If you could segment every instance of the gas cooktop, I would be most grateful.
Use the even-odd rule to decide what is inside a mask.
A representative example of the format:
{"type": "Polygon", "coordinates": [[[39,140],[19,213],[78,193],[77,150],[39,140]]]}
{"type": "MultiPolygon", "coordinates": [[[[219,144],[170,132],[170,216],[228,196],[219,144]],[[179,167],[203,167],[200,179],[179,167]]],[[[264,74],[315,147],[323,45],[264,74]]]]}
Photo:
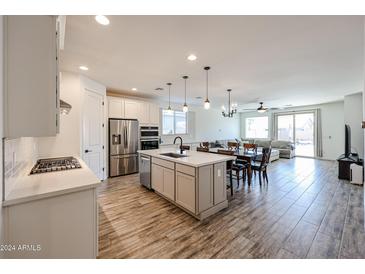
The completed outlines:
{"type": "Polygon", "coordinates": [[[31,175],[34,174],[46,173],[51,172],[67,170],[81,168],[81,166],[77,159],[73,157],[64,157],[60,158],[57,158],[41,159],[37,161],[35,165],[32,169],[30,173],[31,175]]]}

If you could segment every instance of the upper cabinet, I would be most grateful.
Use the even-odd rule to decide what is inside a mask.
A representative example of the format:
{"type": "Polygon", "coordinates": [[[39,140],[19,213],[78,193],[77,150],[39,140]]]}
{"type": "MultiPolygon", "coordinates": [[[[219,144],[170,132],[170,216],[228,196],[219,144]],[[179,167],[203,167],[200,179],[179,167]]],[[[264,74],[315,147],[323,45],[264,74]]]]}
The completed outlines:
{"type": "Polygon", "coordinates": [[[111,118],[120,118],[124,116],[124,104],[123,100],[119,98],[109,97],[108,100],[108,113],[109,113],[108,117],[111,118]]]}
{"type": "Polygon", "coordinates": [[[55,16],[4,16],[4,85],[5,136],[10,138],[22,137],[55,136],[59,130],[59,82],[58,59],[57,25],[55,16]]]}
{"type": "Polygon", "coordinates": [[[108,96],[108,108],[109,118],[118,118],[133,119],[137,119],[141,125],[159,125],[159,116],[160,118],[159,110],[159,106],[156,104],[144,101],[132,99],[128,99],[119,97],[114,97],[108,96]]]}

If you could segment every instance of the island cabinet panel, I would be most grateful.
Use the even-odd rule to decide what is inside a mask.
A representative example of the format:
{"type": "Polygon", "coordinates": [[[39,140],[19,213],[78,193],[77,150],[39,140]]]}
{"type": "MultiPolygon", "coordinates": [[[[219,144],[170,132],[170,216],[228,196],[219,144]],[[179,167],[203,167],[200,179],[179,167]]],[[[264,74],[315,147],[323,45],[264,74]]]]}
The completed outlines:
{"type": "Polygon", "coordinates": [[[198,175],[199,181],[198,185],[199,199],[199,212],[205,211],[206,210],[210,208],[214,205],[213,194],[213,165],[209,165],[209,166],[200,167],[198,170],[198,175]]]}
{"type": "Polygon", "coordinates": [[[174,169],[170,169],[156,164],[152,164],[152,188],[167,198],[171,199],[171,200],[175,201],[175,171],[174,169]]]}
{"type": "Polygon", "coordinates": [[[195,168],[193,167],[181,164],[176,164],[176,170],[182,173],[196,177],[195,176],[195,168]]]}
{"type": "Polygon", "coordinates": [[[175,199],[175,174],[174,170],[163,168],[163,194],[168,198],[174,201],[175,199]]]}
{"type": "Polygon", "coordinates": [[[160,159],[153,157],[152,159],[152,163],[171,169],[175,169],[175,163],[171,162],[166,160],[160,159]]]}
{"type": "Polygon", "coordinates": [[[225,177],[226,171],[226,167],[225,163],[221,163],[217,164],[214,164],[214,205],[218,204],[226,200],[227,200],[226,180],[226,175],[225,177]]]}
{"type": "Polygon", "coordinates": [[[196,200],[195,181],[195,177],[188,175],[185,174],[177,171],[176,174],[176,203],[195,214],[196,208],[196,200]]]}
{"type": "Polygon", "coordinates": [[[156,191],[160,193],[164,192],[163,191],[163,167],[160,166],[155,164],[152,164],[152,188],[156,191]]]}

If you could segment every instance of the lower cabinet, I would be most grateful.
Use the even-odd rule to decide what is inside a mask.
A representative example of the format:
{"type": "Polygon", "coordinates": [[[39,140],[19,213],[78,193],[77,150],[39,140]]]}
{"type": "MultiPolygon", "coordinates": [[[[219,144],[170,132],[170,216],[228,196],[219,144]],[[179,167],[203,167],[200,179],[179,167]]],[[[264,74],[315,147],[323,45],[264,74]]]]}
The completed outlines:
{"type": "Polygon", "coordinates": [[[180,205],[186,209],[194,213],[195,213],[196,209],[195,200],[196,200],[195,189],[195,177],[179,172],[176,172],[176,203],[180,205]]]}
{"type": "Polygon", "coordinates": [[[174,175],[175,171],[171,169],[155,164],[152,164],[152,188],[156,191],[168,198],[174,201],[175,199],[175,182],[174,175]]]}
{"type": "Polygon", "coordinates": [[[228,206],[226,186],[226,162],[197,167],[194,167],[157,158],[152,157],[152,189],[184,209],[198,219],[203,219],[211,215],[228,206]]]}
{"type": "Polygon", "coordinates": [[[152,184],[152,188],[156,191],[160,193],[164,192],[163,191],[163,170],[164,168],[158,165],[154,164],[152,164],[152,171],[151,169],[152,175],[151,174],[152,178],[151,177],[152,184]]]}
{"type": "Polygon", "coordinates": [[[96,189],[92,188],[76,192],[61,195],[8,206],[4,207],[4,211],[6,220],[5,225],[5,233],[6,243],[16,247],[13,251],[5,254],[5,258],[14,258],[23,259],[27,258],[50,259],[67,259],[96,258],[98,253],[98,209],[96,189]],[[30,250],[22,250],[17,247],[29,246],[30,250]]]}
{"type": "Polygon", "coordinates": [[[163,168],[163,194],[168,198],[172,200],[175,200],[175,189],[174,170],[172,170],[167,168],[163,168]]]}

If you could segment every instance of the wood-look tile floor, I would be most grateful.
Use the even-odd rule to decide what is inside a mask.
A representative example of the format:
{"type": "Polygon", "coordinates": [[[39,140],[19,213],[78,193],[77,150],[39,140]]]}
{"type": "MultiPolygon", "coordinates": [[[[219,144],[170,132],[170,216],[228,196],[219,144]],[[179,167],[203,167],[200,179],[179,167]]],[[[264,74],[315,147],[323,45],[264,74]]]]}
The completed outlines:
{"type": "Polygon", "coordinates": [[[250,188],[244,184],[229,200],[229,207],[205,220],[200,222],[162,198],[140,186],[138,174],[111,179],[104,182],[98,190],[99,214],[99,258],[365,258],[364,199],[364,187],[352,185],[345,181],[338,180],[336,162],[301,158],[295,158],[290,160],[281,159],[271,164],[268,174],[270,183],[259,185],[257,177],[250,188]]]}

